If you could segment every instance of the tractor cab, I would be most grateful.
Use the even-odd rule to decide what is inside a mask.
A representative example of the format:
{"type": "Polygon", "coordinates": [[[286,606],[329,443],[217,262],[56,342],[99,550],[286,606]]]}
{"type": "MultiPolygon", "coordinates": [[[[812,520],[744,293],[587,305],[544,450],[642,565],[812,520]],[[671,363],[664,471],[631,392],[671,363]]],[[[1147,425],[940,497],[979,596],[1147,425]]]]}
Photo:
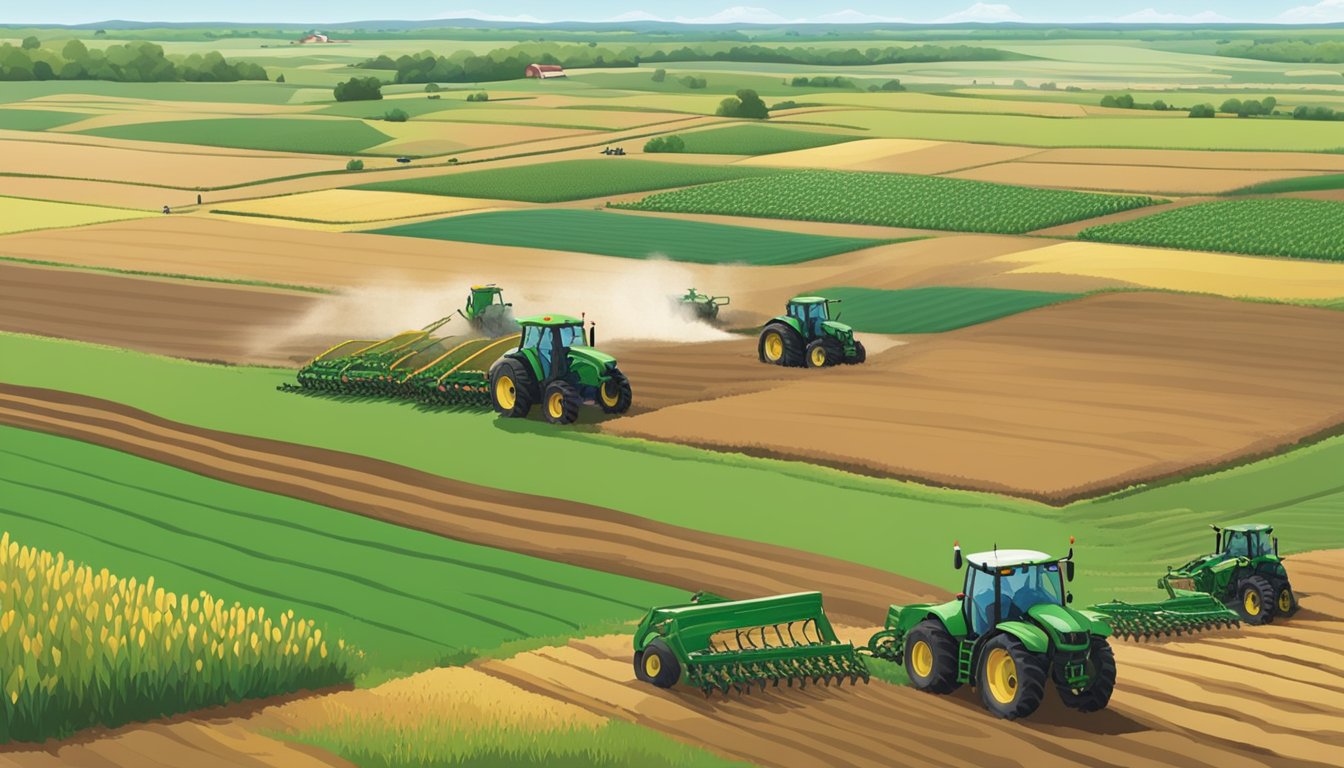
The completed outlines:
{"type": "Polygon", "coordinates": [[[812,296],[800,296],[790,300],[787,305],[787,312],[788,316],[797,320],[802,326],[807,337],[814,338],[822,335],[823,324],[832,320],[828,305],[840,301],[812,296]]]}
{"type": "Polygon", "coordinates": [[[1063,608],[1071,599],[1064,586],[1065,575],[1071,575],[1072,567],[1068,559],[1055,558],[1041,552],[1029,550],[998,550],[969,555],[966,559],[969,565],[964,586],[963,609],[972,635],[982,635],[1009,621],[1032,621],[1031,613],[1038,606],[1045,605],[1063,608]]]}
{"type": "Polygon", "coordinates": [[[1273,527],[1260,524],[1248,524],[1225,527],[1221,529],[1215,528],[1216,537],[1214,554],[1222,559],[1237,558],[1254,559],[1277,554],[1277,541],[1272,537],[1273,527]]]}
{"type": "Polygon", "coordinates": [[[565,368],[571,348],[576,346],[590,348],[589,340],[585,337],[583,320],[565,315],[547,315],[519,319],[522,330],[519,352],[533,360],[537,371],[541,373],[540,380],[544,381],[564,375],[560,368],[565,368]]]}

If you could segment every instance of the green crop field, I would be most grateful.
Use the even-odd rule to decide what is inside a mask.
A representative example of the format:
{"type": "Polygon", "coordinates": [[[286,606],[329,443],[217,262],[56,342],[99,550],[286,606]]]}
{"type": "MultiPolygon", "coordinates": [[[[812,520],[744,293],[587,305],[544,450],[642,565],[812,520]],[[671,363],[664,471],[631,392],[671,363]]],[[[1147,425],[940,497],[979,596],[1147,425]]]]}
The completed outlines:
{"type": "Polygon", "coordinates": [[[41,131],[79,121],[91,116],[86,114],[56,111],[21,109],[5,109],[0,111],[0,129],[11,130],[41,131]]]}
{"type": "Polygon", "coordinates": [[[291,608],[366,651],[372,670],[413,670],[521,638],[573,634],[583,626],[628,620],[658,601],[683,597],[679,591],[639,581],[463,543],[288,498],[225,483],[91,444],[0,426],[0,529],[27,545],[63,552],[68,557],[144,581],[149,575],[178,592],[208,591],[220,599],[264,607],[274,616],[291,608]]]}
{"type": "MultiPolygon", "coordinates": [[[[959,585],[946,555],[954,537],[969,551],[1014,545],[1063,552],[1070,534],[1079,537],[1079,578],[1074,587],[1081,605],[1118,596],[1131,600],[1156,598],[1155,577],[1168,565],[1206,550],[1208,522],[1273,522],[1285,553],[1344,546],[1344,488],[1340,488],[1338,468],[1344,460],[1344,438],[1333,438],[1280,456],[1218,473],[1056,508],[1028,501],[863,477],[799,463],[752,458],[550,427],[537,421],[503,422],[484,412],[421,411],[402,403],[378,401],[349,402],[277,392],[275,386],[292,380],[292,372],[276,369],[212,366],[71,342],[0,333],[0,358],[7,361],[2,378],[9,383],[59,389],[114,400],[184,423],[371,456],[465,482],[602,505],[658,521],[815,552],[881,568],[952,590],[959,585]],[[807,518],[781,518],[778,510],[827,509],[827,525],[819,527],[807,518]],[[574,467],[601,467],[604,476],[623,478],[621,483],[593,483],[593,474],[574,467]],[[719,501],[712,505],[686,503],[707,493],[719,501]],[[903,541],[899,557],[892,557],[891,541],[903,541]],[[667,473],[668,459],[677,461],[677,472],[667,473]]],[[[875,605],[873,621],[879,621],[885,608],[875,605]]],[[[440,649],[420,644],[422,656],[440,649]]]]}
{"type": "Polygon", "coordinates": [[[1320,191],[1344,189],[1344,174],[1323,174],[1325,175],[1305,176],[1260,183],[1237,190],[1231,194],[1262,195],[1312,191],[1320,191]]]}
{"type": "Polygon", "coordinates": [[[412,119],[426,114],[463,107],[462,96],[445,91],[439,94],[443,98],[437,99],[427,99],[428,94],[421,93],[417,98],[386,98],[374,101],[359,101],[335,103],[321,108],[311,114],[318,114],[369,119],[381,119],[385,113],[393,109],[404,110],[412,119]]]}
{"type": "Polygon", "coordinates": [[[843,321],[861,331],[890,334],[938,333],[984,322],[1079,297],[1080,294],[970,287],[939,287],[887,290],[850,287],[828,288],[816,291],[817,295],[839,299],[844,302],[831,310],[843,312],[843,321]]]}
{"type": "Polygon", "coordinates": [[[48,80],[38,81],[0,82],[0,104],[56,95],[75,97],[82,94],[106,97],[198,102],[280,104],[288,102],[295,90],[293,86],[268,82],[246,81],[226,83],[178,82],[133,83],[90,80],[81,81],[48,80]]]}
{"type": "Polygon", "coordinates": [[[1096,241],[1268,256],[1344,261],[1344,203],[1301,199],[1252,199],[1210,202],[1176,209],[1135,220],[1091,227],[1079,233],[1078,238],[1096,241]]]}
{"type": "Polygon", "coordinates": [[[697,263],[742,263],[754,265],[773,265],[797,263],[880,244],[879,240],[823,236],[590,210],[556,209],[484,212],[373,230],[377,234],[563,250],[639,259],[658,258],[697,263]]]}
{"type": "Polygon", "coordinates": [[[863,137],[850,135],[811,132],[754,124],[745,124],[710,130],[680,134],[685,144],[685,153],[760,155],[792,151],[830,145],[854,140],[863,137]]]}
{"type": "Polygon", "coordinates": [[[524,201],[542,203],[574,200],[773,174],[776,170],[668,163],[621,158],[588,159],[447,174],[442,176],[374,183],[353,187],[361,189],[524,201]]]}
{"type": "Polygon", "coordinates": [[[810,170],[785,173],[768,177],[730,181],[655,194],[636,202],[616,206],[634,210],[735,215],[974,232],[989,232],[1014,234],[1145,206],[1154,203],[1153,198],[1048,190],[957,179],[899,174],[810,170]]]}
{"type": "Polygon", "coordinates": [[[86,134],[125,139],[168,142],[249,149],[336,154],[355,154],[392,139],[363,121],[349,119],[245,118],[218,118],[159,122],[103,127],[81,132],[86,134]]]}

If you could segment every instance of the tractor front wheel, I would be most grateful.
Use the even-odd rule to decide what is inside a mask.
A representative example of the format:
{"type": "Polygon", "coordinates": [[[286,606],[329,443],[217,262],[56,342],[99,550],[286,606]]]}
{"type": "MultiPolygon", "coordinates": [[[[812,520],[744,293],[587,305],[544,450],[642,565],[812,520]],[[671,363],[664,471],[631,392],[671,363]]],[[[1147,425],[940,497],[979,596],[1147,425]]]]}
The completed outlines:
{"type": "Polygon", "coordinates": [[[915,689],[932,693],[943,694],[950,693],[961,686],[957,681],[958,662],[957,658],[958,644],[941,622],[935,619],[926,619],[910,630],[906,637],[903,656],[906,670],[915,689]]]}
{"type": "Polygon", "coordinates": [[[866,363],[866,349],[861,341],[855,340],[854,343],[855,352],[853,356],[849,357],[844,360],[845,364],[856,365],[866,363]]]}
{"type": "Polygon", "coordinates": [[[531,373],[523,363],[515,359],[506,357],[498,361],[490,370],[490,392],[495,411],[506,417],[522,418],[527,416],[533,404],[534,386],[531,373]]]}
{"type": "Polygon", "coordinates": [[[1252,576],[1241,582],[1237,592],[1236,610],[1244,623],[1252,625],[1262,625],[1272,621],[1276,597],[1275,591],[1268,580],[1260,576],[1252,576]]]}
{"type": "Polygon", "coordinates": [[[1292,616],[1298,610],[1298,602],[1289,582],[1283,579],[1275,587],[1274,616],[1286,618],[1292,616]]]}
{"type": "Polygon", "coordinates": [[[634,658],[636,677],[642,681],[651,683],[660,688],[669,688],[676,684],[681,677],[681,665],[675,655],[660,637],[650,642],[642,652],[636,654],[634,658]]]}
{"type": "Polygon", "coordinates": [[[981,651],[977,673],[977,683],[984,706],[996,716],[1011,720],[1029,716],[1036,711],[1042,700],[1048,675],[1048,667],[1045,657],[1031,652],[1014,635],[1002,634],[991,639],[981,651]]]}
{"type": "Polygon", "coordinates": [[[570,424],[577,420],[583,401],[577,389],[566,381],[556,381],[548,385],[543,396],[543,410],[547,421],[554,424],[570,424]]]}
{"type": "Polygon", "coordinates": [[[807,345],[805,355],[806,367],[815,368],[829,367],[841,363],[844,358],[843,346],[833,338],[825,337],[815,340],[807,345]]]}
{"type": "Polygon", "coordinates": [[[804,363],[804,351],[802,341],[793,329],[782,323],[769,323],[763,330],[758,341],[758,356],[761,362],[789,367],[801,367],[804,363]]]}
{"type": "Polygon", "coordinates": [[[1089,686],[1084,689],[1072,689],[1064,682],[1057,682],[1057,691],[1064,705],[1082,712],[1094,712],[1105,708],[1108,704],[1115,687],[1117,670],[1114,654],[1107,640],[1101,637],[1093,637],[1086,666],[1090,679],[1089,686]]]}
{"type": "Polygon", "coordinates": [[[598,403],[605,414],[620,414],[628,411],[632,403],[632,389],[627,377],[617,369],[613,368],[609,371],[610,379],[599,386],[598,397],[598,403]]]}

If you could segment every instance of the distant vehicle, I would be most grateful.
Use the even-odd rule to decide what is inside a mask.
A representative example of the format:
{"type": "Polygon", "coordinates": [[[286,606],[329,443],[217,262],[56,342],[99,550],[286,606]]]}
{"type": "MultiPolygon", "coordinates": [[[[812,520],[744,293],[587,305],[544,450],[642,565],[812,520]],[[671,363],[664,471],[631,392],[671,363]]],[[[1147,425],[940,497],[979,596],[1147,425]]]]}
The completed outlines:
{"type": "Polygon", "coordinates": [[[411,158],[405,156],[396,158],[396,162],[403,164],[408,164],[411,162],[411,158]]]}
{"type": "Polygon", "coordinates": [[[614,148],[610,147],[606,147],[600,153],[604,155],[623,156],[626,154],[623,148],[619,147],[614,148]]]}

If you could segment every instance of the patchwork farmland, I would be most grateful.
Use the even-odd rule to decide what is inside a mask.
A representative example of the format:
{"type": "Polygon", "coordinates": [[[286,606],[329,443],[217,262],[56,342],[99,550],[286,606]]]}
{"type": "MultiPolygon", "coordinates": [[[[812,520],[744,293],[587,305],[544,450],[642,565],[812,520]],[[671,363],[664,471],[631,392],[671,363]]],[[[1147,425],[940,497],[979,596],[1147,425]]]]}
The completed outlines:
{"type": "MultiPolygon", "coordinates": [[[[1339,599],[1330,576],[1341,563],[1344,344],[1340,174],[1338,64],[1249,58],[1282,31],[1202,29],[934,28],[829,27],[780,37],[746,25],[719,41],[699,29],[511,29],[328,30],[341,43],[296,45],[288,29],[18,27],[0,41],[0,709],[0,761],[17,766],[183,764],[207,766],[622,765],[672,766],[949,764],[1333,765],[1339,749],[1339,599]],[[1121,673],[1105,712],[1080,713],[1053,689],[1037,714],[1014,723],[981,710],[979,679],[948,698],[913,691],[911,668],[867,656],[868,686],[780,688],[708,699],[689,687],[653,688],[631,664],[632,634],[647,610],[703,591],[735,600],[819,589],[841,640],[864,649],[892,605],[947,600],[964,586],[947,549],[1076,551],[1075,605],[1165,600],[1153,583],[1165,569],[1209,552],[1208,524],[1270,523],[1301,608],[1288,619],[1138,645],[1111,637],[1121,673]],[[501,404],[492,364],[532,334],[573,332],[563,376],[584,408],[561,426],[541,385],[526,419],[407,394],[404,362],[501,404]],[[817,368],[769,365],[768,330],[794,296],[823,296],[836,337],[821,331],[806,360],[843,338],[864,356],[817,368]],[[298,372],[326,349],[361,350],[374,375],[339,369],[362,387],[297,388],[298,372]],[[524,333],[498,336],[471,304],[494,284],[524,333]],[[624,407],[583,368],[610,356],[631,390],[624,407]],[[206,61],[263,79],[200,83],[185,76],[206,61]],[[566,78],[526,78],[508,57],[564,62],[566,78]],[[372,77],[381,97],[337,102],[334,87],[372,77]],[[715,305],[702,316],[679,302],[688,292],[715,305]]],[[[1303,26],[1294,45],[1337,46],[1338,30],[1303,26]]]]}

